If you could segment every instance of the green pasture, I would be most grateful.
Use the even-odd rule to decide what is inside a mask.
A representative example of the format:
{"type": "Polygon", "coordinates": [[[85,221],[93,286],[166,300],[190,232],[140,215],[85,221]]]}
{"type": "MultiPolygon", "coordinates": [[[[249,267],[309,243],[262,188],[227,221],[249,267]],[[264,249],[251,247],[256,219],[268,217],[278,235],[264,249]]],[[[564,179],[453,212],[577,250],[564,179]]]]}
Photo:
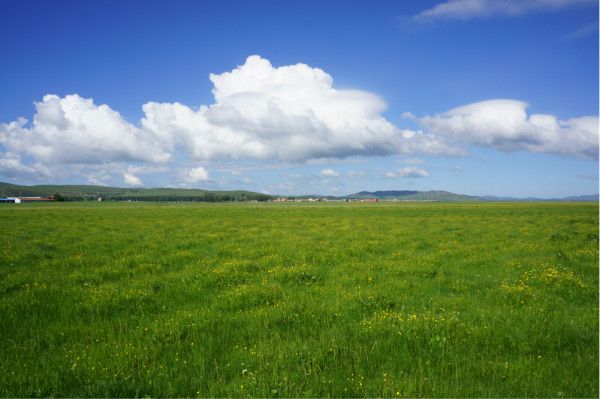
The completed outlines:
{"type": "Polygon", "coordinates": [[[103,203],[0,204],[0,396],[171,397],[598,397],[598,203],[477,203],[281,204],[269,203],[221,204],[103,203]]]}

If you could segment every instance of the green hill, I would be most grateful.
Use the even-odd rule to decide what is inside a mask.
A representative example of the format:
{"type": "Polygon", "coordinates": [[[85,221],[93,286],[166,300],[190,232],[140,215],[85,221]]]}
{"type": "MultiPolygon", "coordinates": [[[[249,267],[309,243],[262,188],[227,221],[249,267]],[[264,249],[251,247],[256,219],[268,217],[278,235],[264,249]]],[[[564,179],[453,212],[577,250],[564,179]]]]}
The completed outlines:
{"type": "MultiPolygon", "coordinates": [[[[260,193],[239,190],[231,191],[214,191],[198,189],[168,188],[131,188],[85,185],[39,185],[27,186],[0,182],[0,197],[23,196],[47,196],[52,195],[68,201],[95,200],[101,197],[106,200],[183,201],[221,202],[226,201],[266,201],[277,197],[260,193]]],[[[577,202],[598,201],[598,194],[574,197],[545,199],[537,198],[522,198],[487,196],[473,196],[457,194],[445,191],[388,190],[389,191],[363,191],[343,197],[316,195],[290,196],[288,198],[314,198],[336,200],[376,198],[382,200],[421,201],[457,202],[485,201],[492,202],[515,201],[550,201],[557,202],[562,201],[577,202]]]]}
{"type": "Polygon", "coordinates": [[[576,196],[561,198],[521,198],[509,197],[487,196],[474,196],[458,194],[445,191],[421,191],[399,190],[392,190],[388,191],[373,191],[375,192],[363,191],[349,195],[344,198],[353,199],[357,199],[376,198],[382,200],[426,201],[453,202],[470,202],[474,201],[497,202],[538,202],[542,201],[557,202],[591,202],[598,201],[599,197],[598,194],[576,196]]]}
{"type": "Polygon", "coordinates": [[[456,201],[476,201],[481,200],[477,197],[457,194],[445,191],[421,191],[399,190],[392,190],[388,191],[376,191],[374,192],[362,191],[358,193],[349,195],[345,198],[354,199],[375,198],[385,200],[391,200],[395,199],[399,200],[426,201],[441,201],[445,202],[456,201]]]}
{"type": "Polygon", "coordinates": [[[268,200],[272,196],[254,192],[237,190],[233,191],[213,191],[198,189],[160,188],[127,188],[85,185],[45,185],[23,186],[0,182],[0,197],[13,196],[45,196],[52,195],[69,200],[93,200],[101,197],[107,200],[138,200],[161,201],[206,201],[210,202],[225,201],[237,201],[254,200],[263,201],[268,200]]]}

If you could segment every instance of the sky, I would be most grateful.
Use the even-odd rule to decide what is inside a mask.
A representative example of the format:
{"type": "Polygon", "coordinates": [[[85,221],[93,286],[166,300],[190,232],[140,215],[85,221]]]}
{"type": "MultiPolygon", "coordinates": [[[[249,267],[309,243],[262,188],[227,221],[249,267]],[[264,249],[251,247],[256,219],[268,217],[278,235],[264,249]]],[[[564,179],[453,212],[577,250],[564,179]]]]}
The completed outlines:
{"type": "Polygon", "coordinates": [[[127,187],[176,187],[228,190],[242,189],[280,195],[344,195],[365,190],[444,190],[462,194],[549,198],[598,193],[598,1],[590,0],[304,1],[22,1],[2,0],[0,8],[0,181],[18,184],[88,184],[127,187]]]}

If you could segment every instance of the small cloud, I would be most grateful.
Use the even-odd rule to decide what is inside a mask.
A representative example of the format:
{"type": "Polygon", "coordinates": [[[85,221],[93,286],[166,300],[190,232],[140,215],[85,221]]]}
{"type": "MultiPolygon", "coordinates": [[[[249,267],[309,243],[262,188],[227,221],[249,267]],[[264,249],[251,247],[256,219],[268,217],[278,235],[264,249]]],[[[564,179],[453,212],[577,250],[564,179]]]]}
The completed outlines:
{"type": "Polygon", "coordinates": [[[184,180],[189,183],[194,183],[206,181],[210,180],[208,171],[203,167],[199,167],[193,168],[187,171],[184,176],[184,180]]]}
{"type": "Polygon", "coordinates": [[[406,167],[404,168],[398,169],[395,171],[390,171],[385,173],[385,177],[389,179],[396,179],[401,177],[404,178],[421,178],[428,177],[429,173],[426,170],[415,167],[406,167]]]}
{"type": "Polygon", "coordinates": [[[323,169],[325,170],[321,170],[321,175],[325,176],[326,177],[338,177],[340,176],[339,172],[336,171],[332,169],[323,169]]]}
{"type": "Polygon", "coordinates": [[[565,39],[569,40],[573,40],[582,38],[593,34],[598,31],[598,23],[596,20],[595,22],[587,24],[583,26],[571,33],[566,36],[565,39]]]}
{"type": "Polygon", "coordinates": [[[406,167],[399,170],[401,176],[404,177],[416,178],[425,177],[429,176],[429,174],[426,170],[415,167],[406,167]]]}
{"type": "Polygon", "coordinates": [[[365,176],[364,172],[356,171],[351,171],[347,172],[347,177],[352,178],[360,178],[365,176]]]}
{"type": "Polygon", "coordinates": [[[411,120],[417,120],[417,118],[413,113],[406,111],[408,112],[404,112],[401,114],[401,118],[411,120]]]}
{"type": "Polygon", "coordinates": [[[107,182],[111,180],[112,176],[107,173],[103,171],[100,172],[87,175],[87,182],[90,184],[100,186],[107,186],[107,182]]]}
{"type": "Polygon", "coordinates": [[[401,163],[408,164],[420,164],[425,162],[424,160],[415,158],[410,158],[412,159],[405,159],[400,161],[401,163]]]}
{"type": "Polygon", "coordinates": [[[138,177],[134,175],[135,171],[135,168],[130,166],[131,167],[128,167],[127,171],[123,173],[123,178],[126,184],[130,185],[131,186],[139,186],[143,185],[143,181],[138,177]]]}
{"type": "Polygon", "coordinates": [[[7,152],[8,153],[0,153],[0,176],[10,177],[24,179],[42,179],[51,177],[52,175],[49,169],[44,165],[37,163],[30,165],[24,164],[19,154],[7,152]]]}
{"type": "Polygon", "coordinates": [[[430,22],[438,20],[466,20],[498,16],[518,16],[535,12],[544,12],[551,11],[578,5],[592,5],[597,4],[597,0],[489,0],[448,0],[435,5],[411,17],[413,22],[430,22]]]}

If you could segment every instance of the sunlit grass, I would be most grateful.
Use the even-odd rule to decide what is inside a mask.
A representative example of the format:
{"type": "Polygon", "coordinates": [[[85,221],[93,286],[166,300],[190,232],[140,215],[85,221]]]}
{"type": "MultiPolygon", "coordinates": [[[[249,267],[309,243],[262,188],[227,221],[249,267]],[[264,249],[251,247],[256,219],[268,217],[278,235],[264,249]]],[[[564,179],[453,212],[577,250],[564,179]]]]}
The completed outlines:
{"type": "Polygon", "coordinates": [[[258,396],[262,397],[369,396],[479,396],[598,397],[598,204],[264,204],[99,204],[8,205],[0,207],[0,376],[0,396],[258,396]]]}

